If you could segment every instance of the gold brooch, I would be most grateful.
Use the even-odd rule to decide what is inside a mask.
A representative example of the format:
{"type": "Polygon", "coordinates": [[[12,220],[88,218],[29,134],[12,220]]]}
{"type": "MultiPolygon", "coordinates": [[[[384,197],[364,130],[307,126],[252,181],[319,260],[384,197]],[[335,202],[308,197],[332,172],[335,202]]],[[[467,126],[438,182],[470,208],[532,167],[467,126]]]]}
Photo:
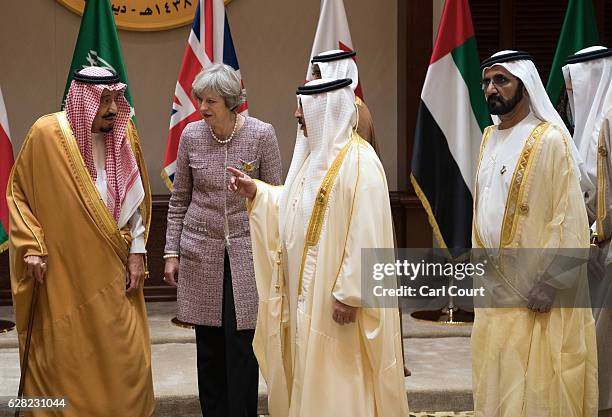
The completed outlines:
{"type": "Polygon", "coordinates": [[[242,166],[242,170],[248,173],[253,171],[254,170],[256,166],[255,164],[257,160],[256,160],[249,162],[245,161],[241,159],[240,162],[242,166]]]}

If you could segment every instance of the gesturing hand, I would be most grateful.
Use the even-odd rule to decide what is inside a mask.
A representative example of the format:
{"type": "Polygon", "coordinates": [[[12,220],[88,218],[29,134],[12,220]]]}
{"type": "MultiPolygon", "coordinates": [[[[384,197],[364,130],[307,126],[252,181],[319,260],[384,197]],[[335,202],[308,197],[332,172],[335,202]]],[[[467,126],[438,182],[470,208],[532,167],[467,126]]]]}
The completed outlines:
{"type": "Polygon", "coordinates": [[[232,173],[232,177],[230,179],[230,183],[228,187],[229,190],[236,192],[242,196],[251,199],[255,197],[257,191],[257,187],[254,180],[251,177],[237,169],[232,167],[227,167],[227,170],[232,173]]]}
{"type": "Polygon", "coordinates": [[[31,277],[35,279],[42,284],[45,275],[47,270],[47,256],[27,256],[24,260],[26,268],[26,274],[31,277]]]}
{"type": "Polygon", "coordinates": [[[358,307],[353,307],[345,304],[335,299],[333,300],[332,315],[334,321],[341,325],[352,323],[356,321],[356,315],[358,307]]]}

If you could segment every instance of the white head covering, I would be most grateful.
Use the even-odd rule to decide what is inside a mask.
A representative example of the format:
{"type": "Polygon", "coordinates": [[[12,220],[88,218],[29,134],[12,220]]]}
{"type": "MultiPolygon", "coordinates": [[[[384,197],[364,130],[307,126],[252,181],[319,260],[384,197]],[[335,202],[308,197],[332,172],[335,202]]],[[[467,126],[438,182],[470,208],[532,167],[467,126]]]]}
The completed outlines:
{"type": "MultiPolygon", "coordinates": [[[[591,194],[595,189],[597,173],[597,146],[599,133],[604,119],[612,108],[612,56],[611,56],[567,64],[562,68],[568,94],[568,99],[575,125],[573,138],[585,166],[584,190],[591,194]]],[[[605,51],[606,47],[594,46],[577,51],[576,55],[599,51],[605,51]]]]}
{"type": "MultiPolygon", "coordinates": [[[[529,94],[529,99],[530,109],[538,119],[548,122],[560,128],[567,140],[576,168],[576,172],[579,178],[584,177],[583,173],[583,162],[577,149],[565,124],[553,105],[548,96],[540,77],[536,67],[532,61],[527,59],[519,59],[512,61],[495,63],[482,69],[482,73],[483,77],[485,71],[494,66],[502,66],[513,75],[521,80],[529,94]]],[[[503,50],[492,55],[491,58],[500,57],[507,54],[514,54],[518,52],[513,50],[503,50]]],[[[501,122],[498,116],[492,115],[493,122],[497,125],[501,122]]]]}
{"type": "MultiPolygon", "coordinates": [[[[306,221],[310,218],[316,194],[326,173],[339,152],[350,140],[353,128],[356,122],[355,94],[348,84],[346,87],[323,93],[308,95],[297,95],[301,103],[308,136],[304,136],[303,131],[298,127],[295,147],[280,203],[280,213],[284,213],[287,206],[290,191],[295,181],[302,181],[297,176],[309,155],[308,166],[306,170],[304,191],[302,198],[306,221]]],[[[308,82],[305,86],[314,86],[336,81],[325,78],[308,82]]],[[[280,225],[280,230],[284,230],[284,220],[281,214],[280,225]]]]}
{"type": "MultiPolygon", "coordinates": [[[[358,68],[352,56],[344,57],[330,61],[322,62],[323,61],[311,63],[314,65],[318,65],[322,78],[331,79],[342,79],[349,78],[352,80],[351,87],[353,91],[357,88],[359,80],[358,75],[358,68]]],[[[318,54],[317,57],[324,57],[330,55],[340,54],[345,53],[345,51],[339,50],[330,50],[318,54]]]]}

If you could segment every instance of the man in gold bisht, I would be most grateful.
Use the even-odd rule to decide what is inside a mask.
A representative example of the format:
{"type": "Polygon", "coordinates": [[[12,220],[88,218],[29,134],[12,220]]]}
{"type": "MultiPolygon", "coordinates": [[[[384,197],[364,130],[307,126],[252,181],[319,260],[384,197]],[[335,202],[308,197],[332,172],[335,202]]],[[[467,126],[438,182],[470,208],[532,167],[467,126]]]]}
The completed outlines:
{"type": "MultiPolygon", "coordinates": [[[[356,51],[330,50],[321,53],[312,58],[311,63],[311,76],[315,79],[325,78],[332,79],[339,79],[350,78],[352,81],[351,87],[353,91],[357,91],[359,87],[359,82],[358,69],[355,61],[356,51]]],[[[370,144],[371,144],[378,155],[379,150],[376,142],[373,121],[370,111],[365,102],[356,94],[355,99],[358,119],[356,129],[358,134],[370,144]]]]}
{"type": "Polygon", "coordinates": [[[567,117],[573,121],[574,133],[573,138],[584,162],[585,168],[582,184],[590,222],[597,235],[595,242],[598,247],[589,264],[589,278],[596,326],[598,357],[599,401],[599,417],[612,417],[612,252],[610,241],[612,234],[612,142],[612,49],[594,46],[579,51],[568,58],[563,70],[568,96],[569,107],[566,111],[567,117]]]}
{"type": "MultiPolygon", "coordinates": [[[[484,131],[477,174],[472,247],[488,252],[498,271],[486,277],[487,290],[496,305],[510,308],[476,308],[472,334],[473,386],[475,417],[597,417],[597,365],[594,320],[590,308],[569,308],[551,307],[564,281],[555,276],[551,279],[551,253],[561,255],[567,250],[585,252],[589,246],[588,222],[580,186],[580,158],[567,130],[548,98],[531,57],[525,52],[503,51],[484,61],[482,85],[495,124],[484,131]]],[[[586,266],[583,262],[579,267],[571,269],[572,277],[561,277],[581,289],[586,282],[586,266]]]]}
{"type": "Polygon", "coordinates": [[[356,112],[350,79],[336,80],[322,79],[312,81],[298,89],[298,108],[295,115],[301,127],[298,131],[293,158],[285,185],[276,187],[251,179],[236,169],[228,168],[234,175],[230,180],[230,188],[248,198],[255,270],[260,303],[255,337],[253,347],[268,386],[269,410],[271,417],[338,417],[407,417],[408,409],[404,383],[398,308],[364,308],[361,290],[361,248],[393,248],[393,236],[388,189],[383,168],[373,149],[354,131],[356,112]]]}
{"type": "Polygon", "coordinates": [[[7,189],[9,211],[11,283],[22,359],[34,286],[38,285],[24,396],[65,397],[67,406],[59,411],[35,411],[34,416],[114,417],[121,416],[150,417],[154,411],[149,332],[142,288],[145,271],[144,255],[150,220],[151,201],[147,175],[135,127],[130,120],[130,107],[123,94],[126,87],[115,74],[103,68],[89,67],[76,72],[67,96],[66,111],[44,116],[37,120],[30,130],[14,165],[7,189]]]}

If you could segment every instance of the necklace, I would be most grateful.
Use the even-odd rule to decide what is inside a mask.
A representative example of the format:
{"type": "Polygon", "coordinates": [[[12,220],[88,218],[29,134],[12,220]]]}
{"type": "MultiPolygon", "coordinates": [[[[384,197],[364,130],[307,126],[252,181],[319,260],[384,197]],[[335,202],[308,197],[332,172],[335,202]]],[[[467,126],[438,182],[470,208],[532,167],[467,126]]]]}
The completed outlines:
{"type": "Polygon", "coordinates": [[[211,134],[216,141],[221,144],[226,144],[230,142],[233,138],[237,127],[238,121],[238,115],[236,115],[235,121],[232,132],[231,133],[227,138],[227,139],[222,140],[217,137],[214,132],[211,126],[209,126],[209,131],[210,129],[211,134]]]}

